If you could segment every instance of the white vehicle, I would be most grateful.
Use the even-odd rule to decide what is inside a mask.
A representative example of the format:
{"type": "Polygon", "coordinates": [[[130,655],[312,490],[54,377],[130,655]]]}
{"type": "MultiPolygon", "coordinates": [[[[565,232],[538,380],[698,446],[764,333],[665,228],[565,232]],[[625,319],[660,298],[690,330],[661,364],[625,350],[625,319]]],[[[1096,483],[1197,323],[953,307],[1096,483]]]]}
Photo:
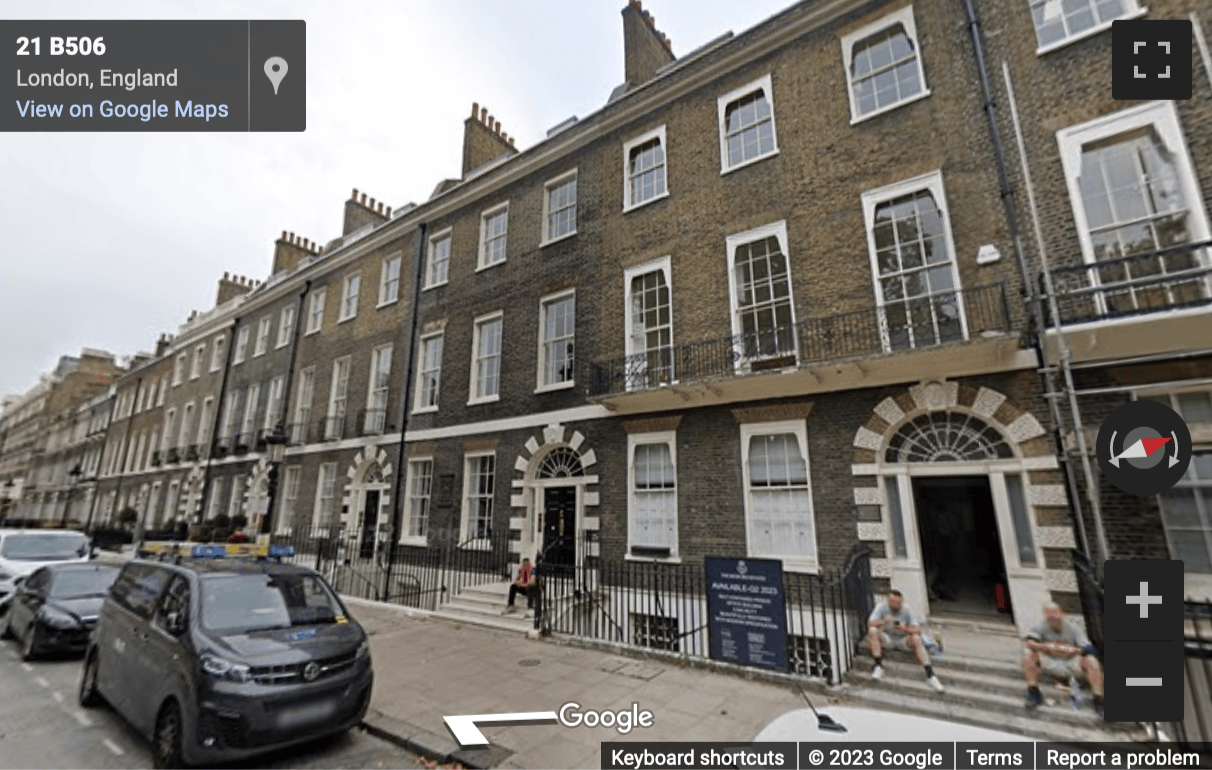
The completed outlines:
{"type": "Polygon", "coordinates": [[[85,534],[72,530],[17,529],[0,529],[0,613],[4,612],[15,590],[17,581],[29,575],[40,567],[57,563],[87,561],[91,558],[90,540],[85,534]]]}

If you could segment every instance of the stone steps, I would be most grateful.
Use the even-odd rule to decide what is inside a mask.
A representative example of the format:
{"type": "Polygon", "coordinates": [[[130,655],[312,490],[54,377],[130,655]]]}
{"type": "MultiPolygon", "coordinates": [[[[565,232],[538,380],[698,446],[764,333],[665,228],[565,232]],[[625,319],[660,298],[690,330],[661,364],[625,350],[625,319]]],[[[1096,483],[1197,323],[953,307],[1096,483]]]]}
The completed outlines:
{"type": "Polygon", "coordinates": [[[520,596],[514,601],[519,611],[509,615],[502,614],[507,602],[509,582],[503,580],[464,588],[450,601],[439,608],[433,615],[450,620],[527,634],[534,629],[533,617],[526,617],[525,597],[520,596]]]}

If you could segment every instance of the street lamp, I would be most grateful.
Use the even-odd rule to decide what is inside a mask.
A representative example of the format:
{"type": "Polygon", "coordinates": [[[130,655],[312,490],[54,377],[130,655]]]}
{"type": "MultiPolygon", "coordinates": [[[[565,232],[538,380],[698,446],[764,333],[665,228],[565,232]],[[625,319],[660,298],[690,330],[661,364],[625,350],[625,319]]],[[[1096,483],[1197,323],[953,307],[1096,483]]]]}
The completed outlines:
{"type": "Polygon", "coordinates": [[[278,484],[279,467],[284,457],[287,438],[283,430],[282,422],[278,422],[272,433],[266,439],[266,453],[269,466],[267,477],[267,508],[261,523],[260,534],[270,533],[278,484]]]}
{"type": "Polygon", "coordinates": [[[67,498],[64,507],[62,518],[60,524],[60,528],[65,527],[78,483],[83,473],[82,466],[78,463],[69,471],[70,483],[67,498]]]}

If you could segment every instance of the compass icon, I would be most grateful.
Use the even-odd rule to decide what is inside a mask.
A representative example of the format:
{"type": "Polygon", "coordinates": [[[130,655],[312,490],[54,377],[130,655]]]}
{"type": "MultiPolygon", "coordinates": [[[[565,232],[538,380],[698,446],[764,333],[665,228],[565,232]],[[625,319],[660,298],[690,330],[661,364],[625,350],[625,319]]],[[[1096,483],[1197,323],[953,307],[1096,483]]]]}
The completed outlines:
{"type": "Polygon", "coordinates": [[[1140,400],[1124,404],[1111,413],[1103,423],[1098,434],[1096,452],[1101,469],[1110,482],[1122,491],[1139,496],[1155,495],[1170,489],[1186,472],[1191,460],[1191,442],[1189,429],[1179,415],[1169,407],[1156,401],[1140,400]]]}

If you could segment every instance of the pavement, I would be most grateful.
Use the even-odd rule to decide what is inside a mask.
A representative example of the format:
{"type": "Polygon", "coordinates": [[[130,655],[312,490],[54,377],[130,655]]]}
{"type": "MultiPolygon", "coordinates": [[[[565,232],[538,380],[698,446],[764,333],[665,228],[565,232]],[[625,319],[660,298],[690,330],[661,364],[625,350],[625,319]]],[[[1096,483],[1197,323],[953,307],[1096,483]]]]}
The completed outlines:
{"type": "MultiPolygon", "coordinates": [[[[729,675],[671,660],[642,659],[547,639],[529,639],[520,634],[432,617],[427,612],[345,597],[350,611],[369,633],[376,681],[364,726],[369,732],[438,762],[456,761],[474,768],[600,768],[602,744],[617,741],[698,741],[751,740],[776,717],[806,706],[803,693],[793,683],[774,683],[729,675]],[[548,711],[558,712],[567,703],[580,704],[567,714],[639,709],[653,713],[652,725],[623,734],[615,727],[572,727],[556,724],[481,727],[490,748],[462,750],[445,726],[442,716],[548,711]]],[[[818,686],[804,688],[817,707],[838,702],[818,686]]]]}

